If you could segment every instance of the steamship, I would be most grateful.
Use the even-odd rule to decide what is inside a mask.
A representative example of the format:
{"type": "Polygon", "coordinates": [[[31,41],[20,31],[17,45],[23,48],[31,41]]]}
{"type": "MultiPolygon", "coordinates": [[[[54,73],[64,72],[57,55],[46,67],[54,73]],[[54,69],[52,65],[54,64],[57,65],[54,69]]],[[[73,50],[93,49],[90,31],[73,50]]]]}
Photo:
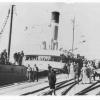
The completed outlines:
{"type": "MultiPolygon", "coordinates": [[[[46,48],[46,42],[43,43],[43,49],[39,50],[38,52],[36,51],[30,53],[26,53],[23,60],[23,64],[22,66],[16,65],[10,64],[12,65],[3,64],[5,65],[0,64],[0,85],[10,84],[16,82],[24,81],[27,80],[26,74],[27,72],[27,64],[30,64],[32,68],[35,65],[33,64],[37,64],[37,65],[42,73],[45,70],[47,70],[48,64],[52,64],[50,65],[56,68],[61,67],[63,63],[62,62],[62,58],[61,56],[62,52],[58,50],[58,33],[59,21],[59,17],[60,13],[56,11],[53,11],[52,14],[51,24],[53,28],[53,35],[51,41],[51,43],[49,49],[46,48]]],[[[8,19],[9,15],[10,17],[10,31],[9,35],[8,52],[8,62],[10,58],[11,41],[12,31],[13,16],[13,12],[15,5],[12,5],[10,10],[9,8],[7,19],[8,19]]],[[[2,31],[3,33],[3,28],[2,31]]]]}
{"type": "Polygon", "coordinates": [[[31,64],[32,68],[34,65],[35,64],[37,64],[41,70],[47,69],[48,67],[47,68],[48,64],[49,64],[54,67],[56,68],[60,68],[62,67],[61,63],[62,65],[61,60],[61,56],[62,52],[58,50],[58,33],[59,21],[59,17],[60,13],[56,11],[53,11],[52,14],[51,23],[51,27],[53,31],[52,32],[54,33],[50,33],[53,35],[50,42],[50,45],[48,47],[50,48],[47,48],[46,41],[43,41],[42,48],[42,49],[34,51],[34,52],[25,54],[24,64],[27,65],[27,64],[31,64]]]}

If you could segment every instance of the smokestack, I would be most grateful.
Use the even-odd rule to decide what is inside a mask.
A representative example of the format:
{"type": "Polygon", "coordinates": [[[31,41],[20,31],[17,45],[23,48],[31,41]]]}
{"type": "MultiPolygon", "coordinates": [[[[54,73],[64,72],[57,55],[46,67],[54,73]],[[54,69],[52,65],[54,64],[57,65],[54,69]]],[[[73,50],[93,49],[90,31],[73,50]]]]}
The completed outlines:
{"type": "Polygon", "coordinates": [[[51,45],[53,47],[50,47],[54,49],[53,50],[57,49],[56,50],[58,49],[58,40],[57,42],[58,38],[58,31],[59,21],[59,17],[60,13],[56,11],[55,11],[53,12],[52,13],[52,18],[51,19],[52,23],[53,35],[51,40],[53,41],[51,45]]]}
{"type": "Polygon", "coordinates": [[[53,12],[52,13],[52,21],[54,21],[54,23],[59,23],[59,17],[60,13],[55,11],[53,12]]]}

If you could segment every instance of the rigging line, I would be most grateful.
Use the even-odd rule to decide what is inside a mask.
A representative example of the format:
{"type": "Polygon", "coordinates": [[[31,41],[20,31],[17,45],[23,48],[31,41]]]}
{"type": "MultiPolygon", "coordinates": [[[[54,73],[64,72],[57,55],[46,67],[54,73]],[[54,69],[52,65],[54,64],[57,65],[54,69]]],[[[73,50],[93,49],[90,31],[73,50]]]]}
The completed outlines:
{"type": "Polygon", "coordinates": [[[8,11],[8,14],[5,19],[4,24],[0,32],[0,34],[2,34],[7,23],[10,13],[10,8],[8,11]]]}

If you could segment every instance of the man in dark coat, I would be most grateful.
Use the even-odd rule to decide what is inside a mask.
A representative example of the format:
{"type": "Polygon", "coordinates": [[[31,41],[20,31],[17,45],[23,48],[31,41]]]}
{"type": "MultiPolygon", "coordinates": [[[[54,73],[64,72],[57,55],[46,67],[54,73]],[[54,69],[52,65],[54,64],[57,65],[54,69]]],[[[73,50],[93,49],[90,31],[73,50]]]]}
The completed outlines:
{"type": "Polygon", "coordinates": [[[7,52],[5,48],[4,53],[4,60],[5,60],[4,62],[6,65],[7,61],[7,52]]]}
{"type": "Polygon", "coordinates": [[[28,63],[27,73],[27,77],[29,82],[31,82],[31,73],[32,69],[28,63]]]}
{"type": "Polygon", "coordinates": [[[67,79],[69,77],[69,73],[68,64],[65,64],[63,68],[65,74],[67,74],[67,79]]]}
{"type": "Polygon", "coordinates": [[[32,66],[31,71],[31,79],[34,83],[35,80],[34,79],[34,68],[32,66]]]}
{"type": "Polygon", "coordinates": [[[14,63],[16,66],[16,64],[18,60],[18,59],[17,55],[18,57],[17,53],[18,52],[14,53],[14,57],[13,55],[14,59],[14,63]]]}
{"type": "Polygon", "coordinates": [[[38,83],[38,75],[39,69],[37,65],[35,63],[34,68],[34,81],[36,79],[38,83]]]}
{"type": "Polygon", "coordinates": [[[79,67],[78,63],[75,63],[74,69],[75,77],[75,82],[76,80],[79,84],[79,67]]]}
{"type": "Polygon", "coordinates": [[[17,57],[18,55],[18,65],[20,65],[20,60],[21,58],[20,53],[19,51],[17,57]]]}
{"type": "Polygon", "coordinates": [[[48,76],[49,83],[50,89],[52,90],[52,94],[53,92],[55,96],[55,89],[56,77],[56,73],[52,68],[51,66],[48,66],[48,71],[49,69],[48,76]]]}
{"type": "Polygon", "coordinates": [[[20,57],[20,62],[19,60],[20,64],[21,65],[22,65],[24,54],[23,50],[22,52],[21,50],[20,57]]]}
{"type": "Polygon", "coordinates": [[[1,52],[1,63],[4,64],[5,64],[4,53],[5,52],[1,52]]]}

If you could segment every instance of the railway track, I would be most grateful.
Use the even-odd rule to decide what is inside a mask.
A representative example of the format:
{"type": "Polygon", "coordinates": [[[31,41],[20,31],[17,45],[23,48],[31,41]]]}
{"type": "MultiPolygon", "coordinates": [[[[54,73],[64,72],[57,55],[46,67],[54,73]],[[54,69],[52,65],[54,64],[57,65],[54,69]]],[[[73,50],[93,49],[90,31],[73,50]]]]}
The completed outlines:
{"type": "MultiPolygon", "coordinates": [[[[69,90],[70,92],[71,87],[72,88],[77,84],[79,83],[75,82],[74,81],[73,79],[71,82],[65,82],[61,84],[57,85],[55,90],[56,92],[60,90],[61,89],[63,89],[67,87],[66,92],[65,90],[62,94],[61,92],[61,95],[66,95],[69,90]]],[[[52,93],[52,91],[48,90],[50,91],[47,91],[41,94],[42,95],[51,95],[52,93]]]]}
{"type": "MultiPolygon", "coordinates": [[[[58,77],[58,79],[56,85],[56,90],[55,88],[56,95],[100,95],[100,81],[96,81],[95,83],[89,84],[81,84],[81,80],[79,80],[79,85],[77,81],[76,83],[74,79],[65,80],[67,79],[63,76],[63,79],[62,77],[58,77]]],[[[47,80],[43,81],[39,81],[41,82],[34,84],[36,83],[27,83],[19,84],[15,85],[15,87],[12,85],[14,87],[10,88],[12,87],[7,88],[7,91],[6,88],[1,88],[1,95],[11,94],[16,95],[28,96],[31,95],[31,96],[34,95],[41,96],[52,95],[52,91],[51,91],[47,80]]]]}
{"type": "MultiPolygon", "coordinates": [[[[74,85],[78,85],[79,87],[78,82],[75,82],[74,79],[70,79],[72,80],[64,81],[60,82],[56,84],[56,89],[55,90],[57,94],[58,95],[57,91],[58,93],[59,91],[60,95],[67,95],[71,89],[74,89],[72,88],[76,86],[74,85]]],[[[89,92],[94,91],[97,89],[99,90],[98,88],[100,88],[100,81],[98,81],[90,85],[84,89],[83,89],[77,93],[77,92],[74,94],[72,95],[88,95],[89,92]]],[[[52,95],[52,91],[50,89],[49,91],[49,87],[50,86],[46,87],[44,87],[44,93],[40,88],[41,93],[37,96],[42,95],[43,96],[44,94],[44,96],[48,95],[52,95]],[[47,90],[45,89],[46,88],[47,88],[47,90]]],[[[97,91],[96,94],[97,96],[98,95],[100,94],[100,90],[99,93],[97,94],[97,91]]],[[[30,93],[33,94],[34,94],[34,92],[30,93]]],[[[81,80],[78,81],[81,82],[81,80]]],[[[27,95],[29,95],[28,93],[27,95]]],[[[38,92],[37,91],[37,93],[38,93],[38,92]]]]}
{"type": "MultiPolygon", "coordinates": [[[[26,95],[34,94],[37,93],[38,95],[38,92],[42,92],[44,90],[49,89],[49,86],[48,86],[41,88],[34,91],[32,91],[27,93],[21,94],[25,96],[26,95]]],[[[63,81],[56,83],[56,86],[57,88],[64,84],[73,80],[75,79],[71,79],[69,80],[63,81]]],[[[50,91],[49,90],[49,92],[50,92],[50,91]]]]}
{"type": "Polygon", "coordinates": [[[100,83],[99,85],[100,81],[98,81],[94,83],[81,91],[75,94],[76,95],[86,95],[90,92],[100,87],[100,83]]]}
{"type": "MultiPolygon", "coordinates": [[[[78,82],[74,82],[71,86],[67,87],[67,89],[66,89],[60,94],[65,95],[77,84],[78,84],[78,82]]],[[[79,83],[81,81],[80,79],[79,83]]]]}

